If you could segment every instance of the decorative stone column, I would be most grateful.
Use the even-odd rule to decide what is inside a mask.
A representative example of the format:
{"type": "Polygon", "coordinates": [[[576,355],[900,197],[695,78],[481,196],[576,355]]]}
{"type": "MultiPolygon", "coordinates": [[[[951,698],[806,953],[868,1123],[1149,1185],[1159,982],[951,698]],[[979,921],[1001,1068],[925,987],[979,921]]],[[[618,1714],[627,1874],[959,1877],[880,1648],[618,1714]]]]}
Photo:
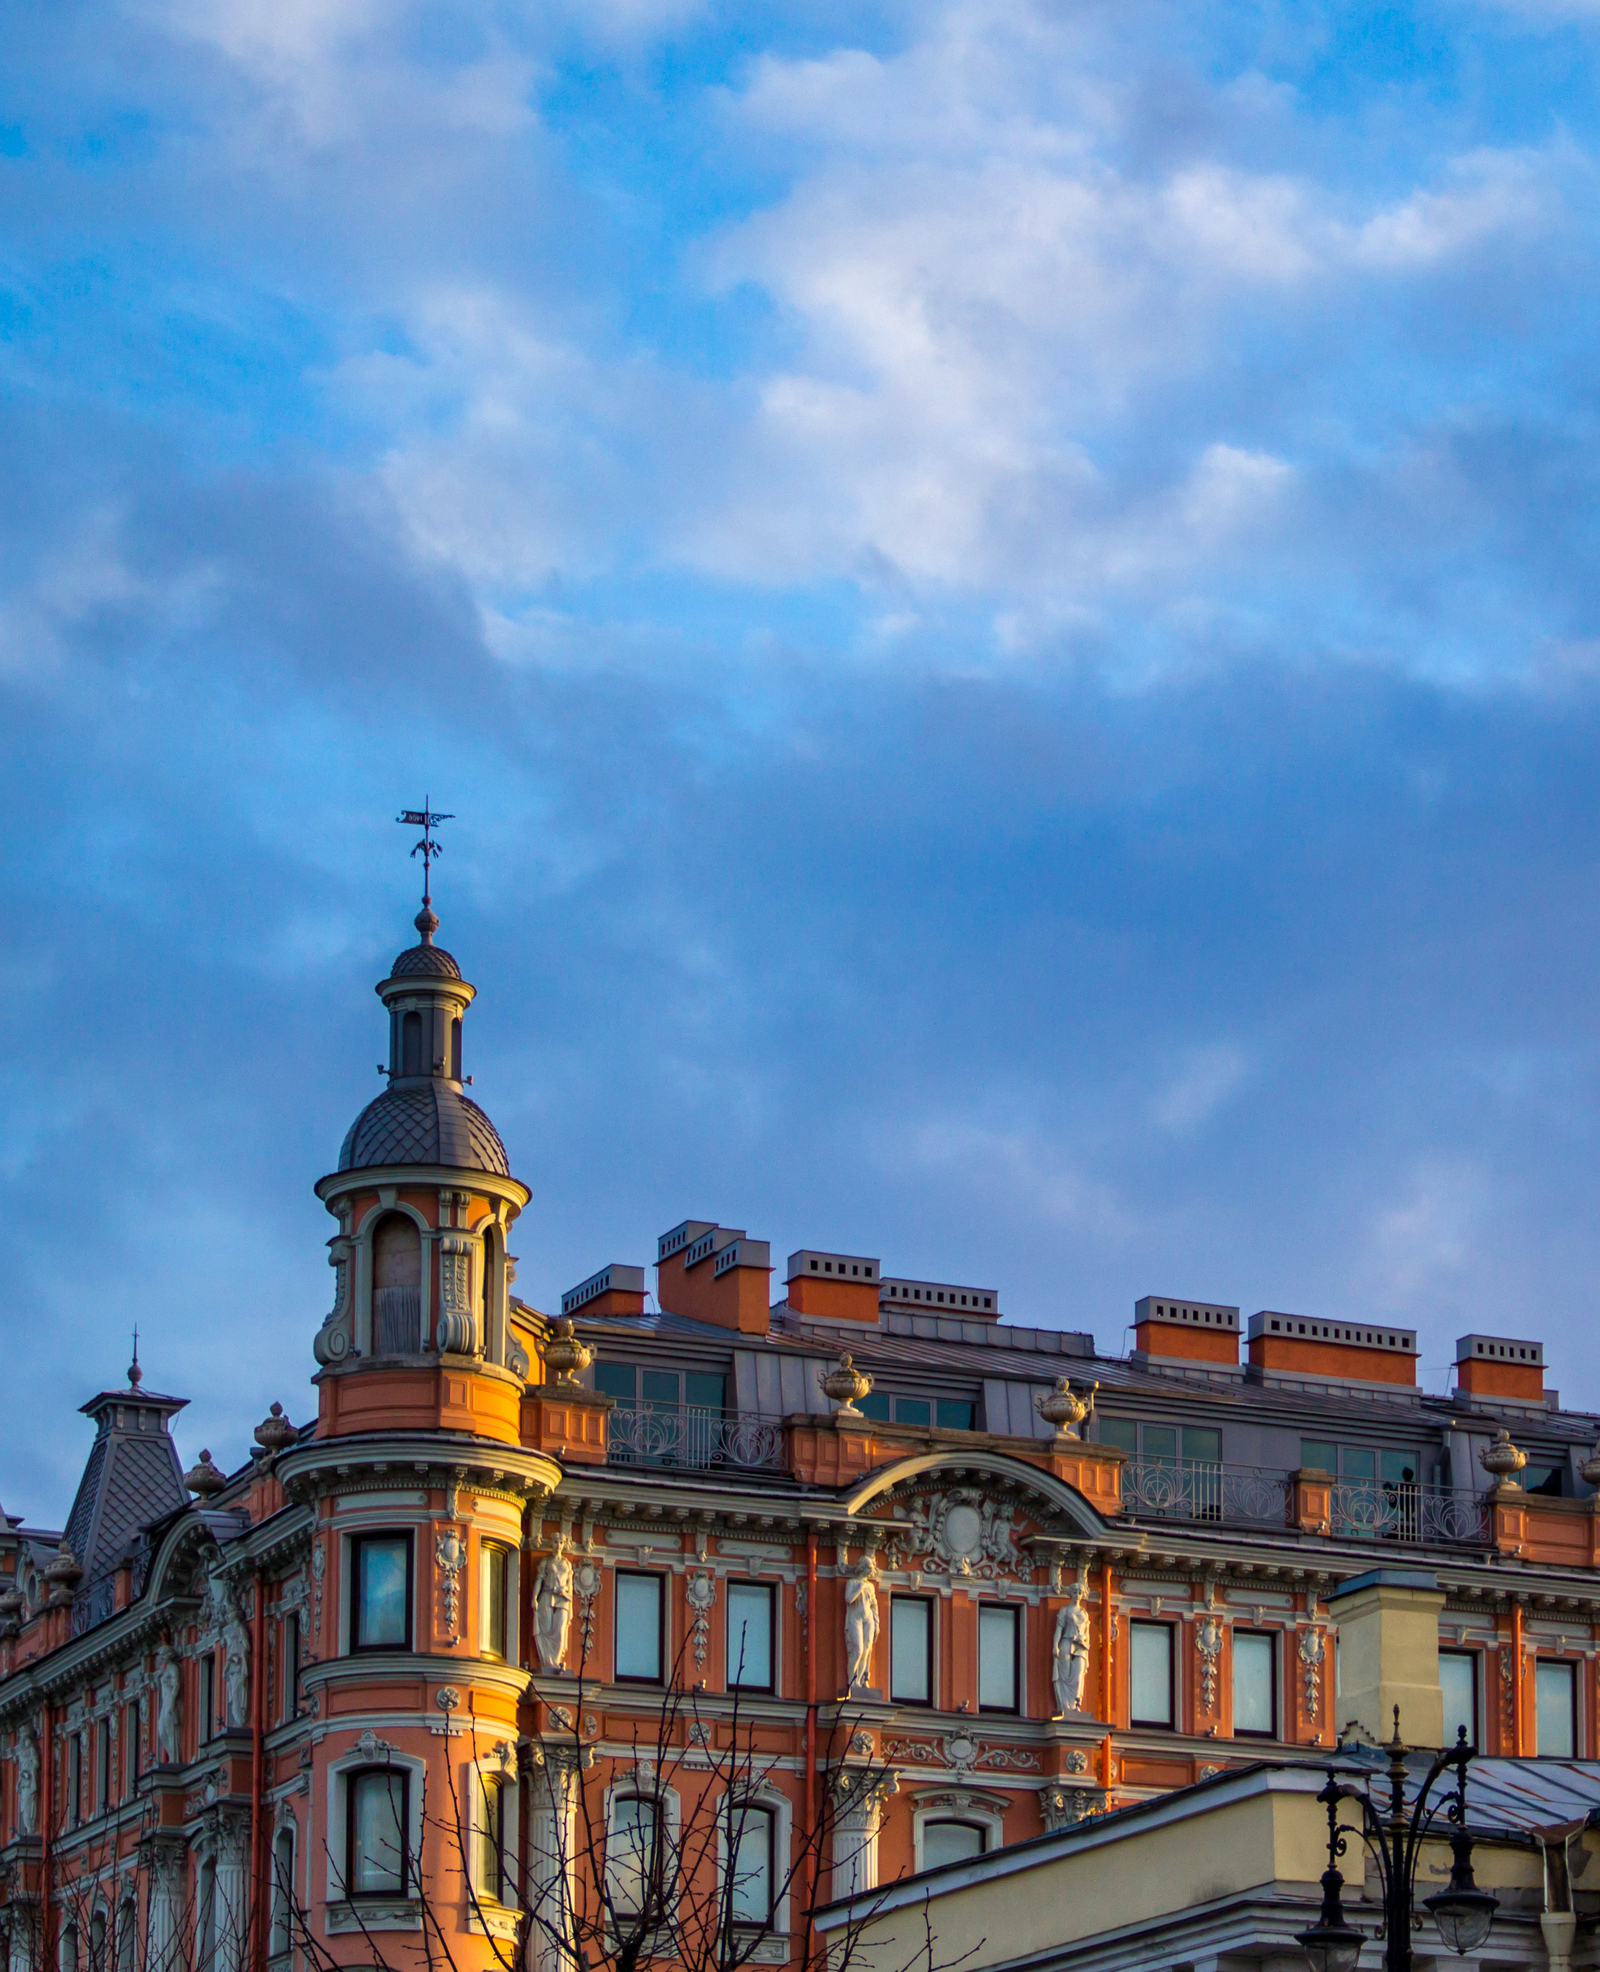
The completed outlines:
{"type": "Polygon", "coordinates": [[[593,1747],[538,1739],[528,1744],[531,1775],[526,1859],[530,1908],[529,1956],[534,1972],[570,1972],[576,1963],[575,1909],[575,1853],[577,1796],[582,1774],[595,1764],[593,1747]]]}
{"type": "Polygon", "coordinates": [[[8,1920],[7,1953],[8,1972],[36,1972],[38,1916],[36,1907],[31,1902],[18,1898],[9,1903],[6,1914],[8,1920]]]}
{"type": "Polygon", "coordinates": [[[225,1809],[218,1812],[216,1825],[215,1934],[214,1972],[244,1972],[248,1957],[249,1911],[248,1849],[249,1817],[243,1812],[225,1809]]]}
{"type": "Polygon", "coordinates": [[[1070,1826],[1105,1809],[1107,1798],[1105,1791],[1091,1783],[1075,1783],[1057,1780],[1045,1784],[1039,1791],[1041,1816],[1047,1833],[1070,1826]]]}
{"type": "Polygon", "coordinates": [[[177,1972],[184,1959],[181,1927],[186,1898],[188,1867],[188,1848],[183,1838],[174,1836],[148,1837],[143,1847],[149,1887],[145,1963],[149,1972],[177,1972]]]}
{"type": "Polygon", "coordinates": [[[830,1901],[851,1897],[878,1887],[878,1840],[884,1807],[899,1787],[894,1770],[878,1766],[836,1768],[829,1782],[834,1804],[832,1836],[830,1901]]]}

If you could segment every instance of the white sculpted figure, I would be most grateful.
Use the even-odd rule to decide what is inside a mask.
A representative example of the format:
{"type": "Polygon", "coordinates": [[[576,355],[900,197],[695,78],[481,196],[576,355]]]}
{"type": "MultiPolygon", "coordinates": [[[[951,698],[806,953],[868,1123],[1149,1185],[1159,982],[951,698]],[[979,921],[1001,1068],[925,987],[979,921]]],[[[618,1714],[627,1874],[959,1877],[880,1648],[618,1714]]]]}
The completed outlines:
{"type": "Polygon", "coordinates": [[[1053,1648],[1053,1685],[1059,1715],[1080,1711],[1088,1666],[1090,1623],[1084,1600],[1083,1584],[1074,1584],[1057,1617],[1053,1648]]]}
{"type": "Polygon", "coordinates": [[[850,1689],[870,1687],[873,1652],[880,1632],[875,1555],[869,1552],[846,1578],[845,1639],[850,1689]]]}
{"type": "Polygon", "coordinates": [[[249,1636],[239,1611],[231,1599],[226,1602],[223,1629],[225,1652],[225,1681],[228,1724],[234,1727],[249,1724],[249,1636]]]}
{"type": "Polygon", "coordinates": [[[182,1680],[180,1664],[171,1646],[165,1646],[159,1656],[156,1675],[158,1701],[156,1738],[159,1763],[178,1764],[180,1756],[180,1733],[182,1680]]]}
{"type": "Polygon", "coordinates": [[[542,1668],[549,1672],[562,1668],[567,1649],[573,1602],[573,1566],[561,1544],[541,1561],[535,1580],[534,1593],[534,1618],[535,1640],[542,1668]]]}
{"type": "Polygon", "coordinates": [[[18,1732],[16,1751],[16,1794],[17,1828],[19,1834],[30,1835],[37,1833],[37,1813],[40,1765],[38,1743],[31,1725],[24,1725],[18,1732]]]}

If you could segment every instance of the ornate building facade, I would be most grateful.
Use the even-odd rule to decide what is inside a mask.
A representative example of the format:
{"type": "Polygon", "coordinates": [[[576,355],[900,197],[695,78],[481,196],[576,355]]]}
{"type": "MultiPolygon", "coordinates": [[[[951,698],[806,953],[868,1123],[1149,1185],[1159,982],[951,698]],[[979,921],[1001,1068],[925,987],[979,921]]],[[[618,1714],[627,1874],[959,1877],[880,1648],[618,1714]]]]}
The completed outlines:
{"type": "Polygon", "coordinates": [[[1409,1739],[1436,1744],[1461,1724],[1488,1754],[1600,1752],[1600,1559],[1595,1416],[1560,1408],[1534,1341],[1465,1336],[1450,1394],[1420,1392],[1410,1331],[1303,1318],[1155,1295],[1136,1303],[1132,1351],[1098,1351],[1092,1335],[1006,1322],[998,1290],[886,1274],[877,1257],[799,1249],[775,1293],[769,1247],[741,1230],[689,1219],[659,1237],[654,1266],[608,1263],[542,1312],[516,1297],[508,1240],[529,1195],[463,1077],[463,1025],[473,998],[429,908],[378,990],[389,1022],[388,1086],[357,1118],[318,1193],[334,1222],[332,1311],[314,1331],[316,1418],[293,1423],[273,1404],[245,1460],[180,1462],[171,1431],[184,1402],[130,1380],[83,1405],[97,1435],[65,1530],[0,1516],[0,1924],[10,1972],[245,1972],[362,1962],[471,1971],[603,1961],[665,1870],[674,1901],[660,1936],[706,1891],[715,1949],[660,1945],[642,1955],[777,1964],[809,1955],[820,1905],[1261,1759],[1316,1758],[1352,1718],[1372,1732],[1400,1702],[1409,1739]]]}

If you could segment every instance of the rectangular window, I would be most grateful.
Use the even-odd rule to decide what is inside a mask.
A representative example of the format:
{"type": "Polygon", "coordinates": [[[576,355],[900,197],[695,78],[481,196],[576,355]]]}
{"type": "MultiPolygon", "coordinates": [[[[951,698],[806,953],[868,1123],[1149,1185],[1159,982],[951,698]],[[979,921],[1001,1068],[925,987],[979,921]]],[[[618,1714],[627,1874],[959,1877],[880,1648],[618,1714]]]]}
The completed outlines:
{"type": "Polygon", "coordinates": [[[919,1427],[929,1427],[932,1422],[932,1405],[930,1400],[900,1397],[894,1400],[894,1422],[919,1427]]]}
{"type": "Polygon", "coordinates": [[[97,1727],[96,1791],[97,1807],[102,1813],[109,1807],[113,1798],[115,1778],[112,1759],[111,1718],[107,1716],[100,1718],[97,1727]]]}
{"type": "Polygon", "coordinates": [[[410,1649],[412,1636],[412,1543],[408,1534],[363,1535],[352,1539],[352,1581],[351,1650],[410,1649]]]}
{"type": "Polygon", "coordinates": [[[216,1659],[214,1654],[207,1654],[199,1660],[199,1700],[197,1730],[197,1743],[204,1744],[214,1736],[216,1729],[216,1659]]]}
{"type": "Polygon", "coordinates": [[[1329,1441],[1302,1439],[1300,1450],[1300,1464],[1302,1469],[1312,1469],[1326,1472],[1331,1476],[1337,1476],[1339,1468],[1337,1445],[1329,1441]]]}
{"type": "Polygon", "coordinates": [[[857,1409],[866,1417],[874,1421],[887,1422],[891,1421],[891,1400],[886,1393],[872,1391],[857,1400],[857,1409]]]}
{"type": "Polygon", "coordinates": [[[936,1420],[939,1428],[969,1431],[975,1428],[975,1404],[970,1400],[939,1398],[936,1407],[936,1420]]]}
{"type": "Polygon", "coordinates": [[[508,1547],[499,1542],[483,1541],[480,1546],[480,1650],[482,1655],[504,1661],[510,1658],[508,1621],[511,1568],[511,1553],[508,1547]]]}
{"type": "Polygon", "coordinates": [[[632,1364],[603,1362],[596,1365],[594,1372],[595,1388],[598,1393],[611,1397],[620,1404],[631,1407],[637,1403],[638,1365],[632,1364]]]}
{"type": "Polygon", "coordinates": [[[140,1731],[141,1721],[140,1706],[137,1700],[126,1708],[124,1719],[125,1745],[125,1769],[126,1775],[125,1798],[131,1799],[137,1793],[137,1785],[140,1774],[140,1731]]]}
{"type": "Polygon", "coordinates": [[[1147,1463],[1171,1463],[1176,1461],[1178,1452],[1178,1427],[1145,1423],[1140,1432],[1140,1449],[1142,1459],[1147,1463]]]}
{"type": "Polygon", "coordinates": [[[1377,1478],[1377,1455],[1371,1448],[1344,1446],[1339,1471],[1344,1481],[1356,1483],[1374,1483],[1377,1478]]]}
{"type": "Polygon", "coordinates": [[[293,1720],[299,1712],[301,1689],[301,1619],[298,1613],[291,1613],[284,1620],[284,1687],[283,1714],[285,1721],[293,1720]]]}
{"type": "Polygon", "coordinates": [[[931,1703],[932,1685],[932,1604],[927,1599],[896,1595],[890,1599],[891,1635],[890,1696],[895,1701],[925,1705],[931,1703]]]}
{"type": "Polygon", "coordinates": [[[727,1683],[730,1689],[735,1686],[764,1691],[774,1689],[774,1590],[770,1585],[732,1581],[727,1584],[727,1683]]]}
{"type": "Polygon", "coordinates": [[[1018,1678],[1020,1611],[1013,1607],[980,1604],[978,1620],[979,1690],[979,1710],[1015,1713],[1018,1709],[1018,1678]]]}
{"type": "Polygon", "coordinates": [[[1130,1623],[1131,1721],[1136,1726],[1172,1727],[1173,1722],[1173,1671],[1171,1626],[1159,1623],[1134,1621],[1130,1623]]]}
{"type": "Polygon", "coordinates": [[[663,1610],[662,1577],[653,1575],[618,1572],[615,1578],[615,1677],[620,1681],[661,1682],[663,1655],[663,1610]]]}
{"type": "Polygon", "coordinates": [[[1464,1727],[1470,1747],[1478,1745],[1478,1701],[1477,1652],[1441,1650],[1439,1654],[1440,1681],[1443,1699],[1443,1743],[1447,1748],[1457,1743],[1459,1731],[1464,1727]]]}
{"type": "Polygon", "coordinates": [[[1232,1644],[1233,1666],[1233,1730],[1236,1735],[1276,1736],[1276,1714],[1275,1637],[1269,1633],[1234,1630],[1232,1644]]]}
{"type": "Polygon", "coordinates": [[[684,1401],[687,1407],[721,1413],[726,1407],[726,1378],[722,1373],[686,1371],[684,1375],[684,1401]]]}
{"type": "Polygon", "coordinates": [[[346,1886],[349,1896],[404,1896],[407,1892],[409,1877],[407,1847],[409,1774],[403,1770],[376,1768],[359,1771],[349,1776],[346,1886]]]}
{"type": "Polygon", "coordinates": [[[735,1924],[764,1925],[771,1921],[773,1886],[775,1871],[774,1844],[775,1815],[763,1806],[745,1806],[735,1823],[733,1873],[730,1900],[731,1914],[735,1924]]]}
{"type": "Polygon", "coordinates": [[[1131,1459],[1137,1457],[1138,1443],[1138,1427],[1134,1420],[1099,1415],[1098,1420],[1098,1442],[1121,1450],[1131,1459]]]}
{"type": "Polygon", "coordinates": [[[1541,1757],[1576,1758],[1576,1715],[1574,1666],[1569,1663],[1540,1660],[1536,1665],[1537,1752],[1541,1757]]]}
{"type": "Polygon", "coordinates": [[[505,1903],[506,1873],[506,1831],[505,1788],[499,1780],[484,1779],[481,1784],[481,1798],[479,1804],[479,1855],[478,1886],[481,1895],[497,1903],[505,1903]]]}
{"type": "Polygon", "coordinates": [[[1184,1426],[1181,1435],[1182,1456],[1185,1461],[1211,1464],[1220,1463],[1222,1455],[1220,1430],[1215,1428],[1184,1426]]]}
{"type": "Polygon", "coordinates": [[[76,1735],[67,1742],[67,1750],[71,1765],[69,1802],[70,1822],[76,1827],[83,1819],[82,1773],[84,1750],[82,1735],[76,1735]]]}

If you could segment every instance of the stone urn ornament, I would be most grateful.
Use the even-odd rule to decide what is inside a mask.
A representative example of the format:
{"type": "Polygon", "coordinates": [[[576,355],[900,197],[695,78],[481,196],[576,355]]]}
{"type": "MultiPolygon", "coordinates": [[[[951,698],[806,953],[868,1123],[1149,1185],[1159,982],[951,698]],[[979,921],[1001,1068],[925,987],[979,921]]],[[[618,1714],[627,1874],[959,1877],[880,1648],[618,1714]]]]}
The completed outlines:
{"type": "Polygon", "coordinates": [[[267,1417],[256,1427],[253,1434],[257,1445],[265,1456],[271,1456],[295,1442],[299,1432],[286,1417],[281,1403],[274,1402],[267,1417]]]}
{"type": "Polygon", "coordinates": [[[1580,1463],[1578,1470],[1584,1481],[1592,1486],[1600,1487],[1600,1441],[1587,1458],[1580,1463]]]}
{"type": "Polygon", "coordinates": [[[1062,1375],[1049,1395],[1035,1399],[1035,1408],[1045,1422],[1055,1427],[1054,1442],[1057,1446],[1080,1441],[1078,1427],[1091,1412],[1098,1382],[1091,1382],[1083,1394],[1074,1393],[1068,1376],[1062,1375]]]}
{"type": "Polygon", "coordinates": [[[195,1465],[183,1475],[183,1482],[187,1490],[203,1503],[226,1488],[227,1482],[226,1477],[213,1462],[209,1449],[202,1449],[195,1465]]]}
{"type": "Polygon", "coordinates": [[[548,1380],[557,1385],[572,1388],[576,1383],[577,1377],[593,1363],[593,1351],[578,1339],[570,1319],[560,1319],[553,1324],[544,1347],[544,1361],[548,1380]]]}
{"type": "Polygon", "coordinates": [[[56,1558],[42,1571],[43,1578],[64,1593],[70,1594],[82,1577],[84,1570],[67,1541],[63,1539],[59,1546],[56,1558]]]}
{"type": "Polygon", "coordinates": [[[871,1392],[874,1378],[855,1367],[851,1354],[843,1353],[832,1372],[818,1374],[818,1384],[823,1393],[838,1405],[835,1416],[857,1420],[863,1419],[863,1414],[857,1407],[858,1400],[871,1392]]]}
{"type": "Polygon", "coordinates": [[[1508,1429],[1502,1428],[1498,1432],[1493,1443],[1479,1452],[1479,1463],[1499,1485],[1520,1490],[1520,1483],[1517,1476],[1527,1464],[1527,1454],[1512,1443],[1508,1429]]]}

